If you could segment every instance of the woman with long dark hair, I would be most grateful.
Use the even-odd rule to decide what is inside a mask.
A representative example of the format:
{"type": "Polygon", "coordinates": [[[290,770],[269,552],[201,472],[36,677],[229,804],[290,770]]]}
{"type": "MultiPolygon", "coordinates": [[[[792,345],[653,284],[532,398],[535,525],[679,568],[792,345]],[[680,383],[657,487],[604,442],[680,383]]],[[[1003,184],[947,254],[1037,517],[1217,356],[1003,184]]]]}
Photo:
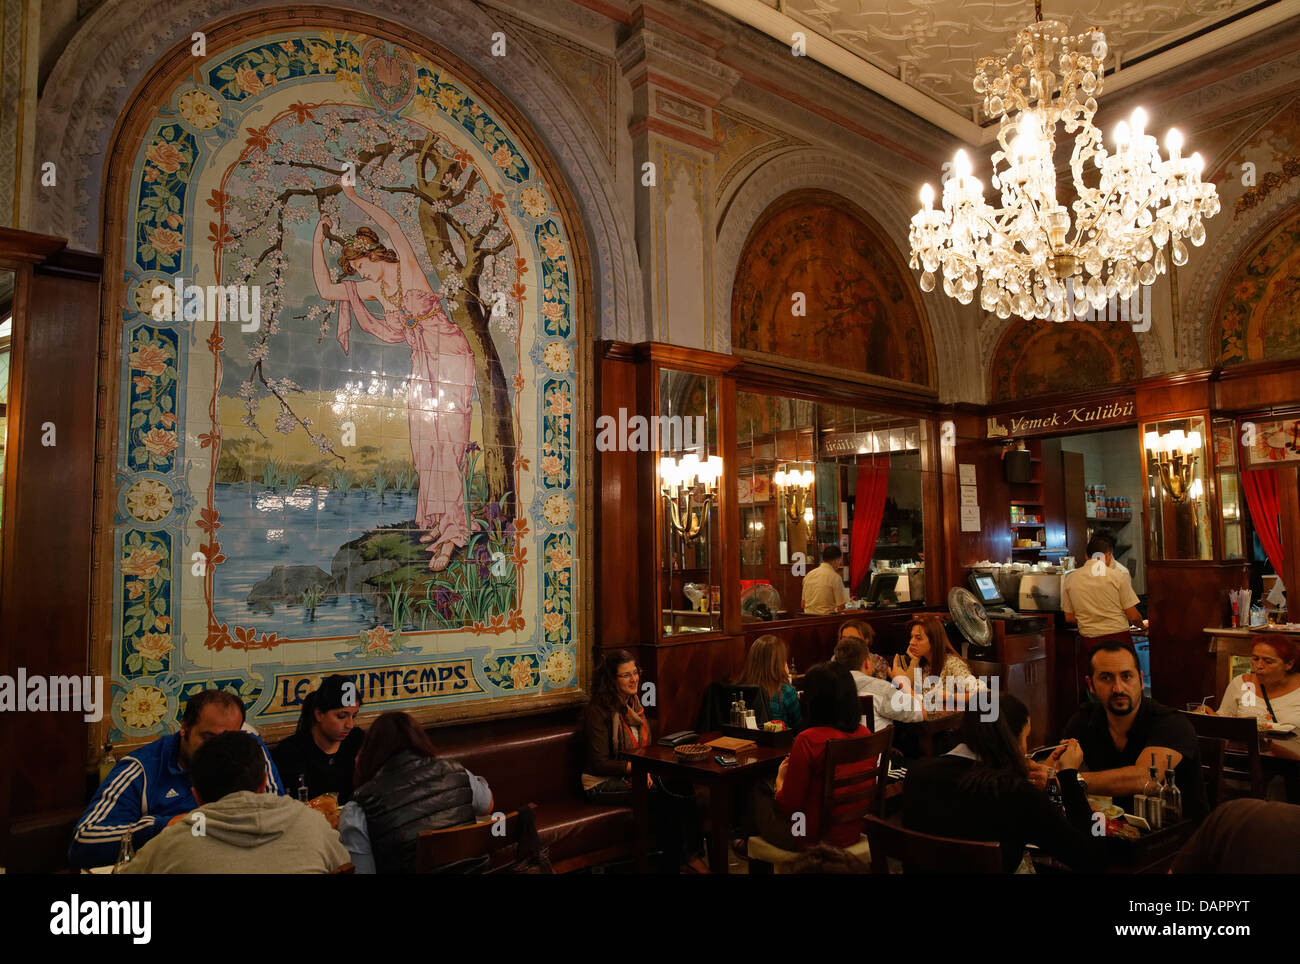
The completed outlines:
{"type": "Polygon", "coordinates": [[[339,826],[340,837],[359,873],[411,873],[415,870],[416,840],[422,831],[448,828],[473,822],[477,816],[493,811],[493,795],[485,779],[472,774],[459,763],[439,758],[422,727],[407,713],[392,711],[382,714],[371,727],[355,763],[355,796],[344,808],[339,826]]]}
{"type": "Polygon", "coordinates": [[[363,741],[363,731],[355,725],[361,702],[355,682],[336,674],[324,678],[316,690],[308,694],[303,701],[296,732],[279,743],[271,754],[282,777],[285,793],[298,796],[300,787],[305,787],[308,799],[313,800],[326,794],[335,794],[339,805],[346,804],[352,795],[355,758],[363,741]]]}
{"type": "Polygon", "coordinates": [[[1002,693],[998,704],[989,714],[966,710],[957,746],[947,754],[909,764],[903,792],[903,823],[906,828],[934,835],[961,839],[1000,842],[1005,871],[1033,870],[1023,858],[1025,845],[1031,843],[1076,871],[1097,872],[1105,865],[1101,839],[1093,835],[1093,814],[1077,772],[1084,754],[1077,740],[1069,740],[1053,753],[1047,764],[1056,768],[1065,814],[1045,794],[1029,782],[1026,754],[1030,723],[1028,707],[1016,697],[1002,693]]]}
{"type": "MultiPolygon", "coordinates": [[[[808,706],[807,727],[796,737],[789,755],[780,767],[774,785],[760,782],[751,790],[747,824],[751,833],[784,850],[802,850],[822,841],[825,752],[827,741],[869,736],[871,731],[860,723],[861,712],[855,683],[849,670],[837,662],[814,664],[803,679],[808,706]],[[793,816],[799,813],[805,815],[801,835],[793,834],[793,816]]],[[[848,847],[858,842],[860,831],[848,825],[839,825],[825,842],[841,847],[848,847]]],[[[874,771],[874,765],[863,770],[864,785],[874,771]]]]}
{"type": "MultiPolygon", "coordinates": [[[[592,698],[585,716],[586,757],[582,779],[584,794],[591,803],[627,806],[631,801],[631,763],[620,758],[621,752],[648,746],[652,738],[650,725],[638,696],[640,689],[640,672],[632,655],[623,649],[606,654],[598,665],[592,681],[592,698]]],[[[708,873],[707,866],[699,856],[702,837],[693,789],[689,784],[680,785],[647,776],[652,829],[664,855],[664,869],[708,873]]]]}
{"type": "Polygon", "coordinates": [[[767,700],[770,719],[782,721],[788,729],[798,729],[802,723],[798,693],[790,683],[788,664],[788,650],[785,642],[775,635],[767,634],[755,640],[747,655],[745,668],[737,684],[758,686],[767,700]]]}

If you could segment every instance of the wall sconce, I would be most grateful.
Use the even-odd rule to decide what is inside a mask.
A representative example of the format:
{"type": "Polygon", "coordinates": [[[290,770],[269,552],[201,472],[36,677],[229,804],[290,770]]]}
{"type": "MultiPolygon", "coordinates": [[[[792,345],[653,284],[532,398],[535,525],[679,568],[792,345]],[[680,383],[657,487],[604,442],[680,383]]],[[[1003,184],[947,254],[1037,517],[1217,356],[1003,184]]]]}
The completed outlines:
{"type": "Polygon", "coordinates": [[[710,510],[717,496],[717,484],[724,470],[721,457],[711,456],[702,462],[697,454],[688,453],[679,460],[666,456],[659,460],[659,474],[661,482],[661,494],[667,504],[672,530],[680,536],[687,545],[694,542],[707,527],[710,510]]]}
{"type": "Polygon", "coordinates": [[[779,493],[786,496],[786,510],[792,523],[796,523],[806,516],[806,506],[809,493],[814,481],[814,476],[811,470],[787,470],[783,468],[774,474],[773,483],[777,488],[779,493]]]}
{"type": "Polygon", "coordinates": [[[1144,445],[1158,468],[1164,488],[1175,503],[1181,504],[1190,496],[1195,500],[1200,498],[1203,490],[1199,479],[1192,479],[1195,465],[1199,458],[1202,441],[1200,433],[1194,431],[1187,435],[1181,430],[1174,430],[1164,435],[1153,432],[1147,432],[1144,439],[1144,445]]]}

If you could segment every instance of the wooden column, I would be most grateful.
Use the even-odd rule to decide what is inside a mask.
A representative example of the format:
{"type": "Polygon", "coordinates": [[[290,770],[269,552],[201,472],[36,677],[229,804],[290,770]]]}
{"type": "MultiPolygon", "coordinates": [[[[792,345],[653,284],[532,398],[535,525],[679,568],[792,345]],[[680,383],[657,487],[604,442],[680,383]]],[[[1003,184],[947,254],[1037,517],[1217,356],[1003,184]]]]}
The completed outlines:
{"type": "MultiPolygon", "coordinates": [[[[95,437],[97,407],[100,258],[88,255],[56,254],[64,245],[60,239],[0,231],[0,263],[29,262],[18,270],[14,319],[14,354],[11,375],[0,600],[0,672],[5,675],[84,676],[88,671],[92,520],[96,460],[95,437]]],[[[9,863],[16,826],[36,814],[80,808],[84,804],[88,727],[80,712],[0,713],[0,862],[9,863]]],[[[104,680],[100,710],[107,714],[112,693],[104,680]]]]}

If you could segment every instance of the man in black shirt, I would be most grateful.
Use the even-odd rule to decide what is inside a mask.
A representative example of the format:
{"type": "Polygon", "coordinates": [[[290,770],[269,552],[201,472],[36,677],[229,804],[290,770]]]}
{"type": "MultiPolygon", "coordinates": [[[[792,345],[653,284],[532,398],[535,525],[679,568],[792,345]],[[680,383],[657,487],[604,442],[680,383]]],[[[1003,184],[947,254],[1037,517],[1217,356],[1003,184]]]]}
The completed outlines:
{"type": "Polygon", "coordinates": [[[1082,745],[1087,772],[1082,774],[1091,794],[1115,797],[1115,803],[1131,813],[1132,796],[1148,782],[1153,755],[1158,779],[1162,777],[1170,758],[1182,798],[1185,817],[1199,821],[1208,813],[1196,735],[1189,721],[1177,711],[1143,697],[1143,680],[1137,656],[1131,642],[1107,641],[1095,646],[1090,656],[1089,688],[1100,702],[1081,708],[1065,727],[1064,738],[1076,738],[1082,745]]]}

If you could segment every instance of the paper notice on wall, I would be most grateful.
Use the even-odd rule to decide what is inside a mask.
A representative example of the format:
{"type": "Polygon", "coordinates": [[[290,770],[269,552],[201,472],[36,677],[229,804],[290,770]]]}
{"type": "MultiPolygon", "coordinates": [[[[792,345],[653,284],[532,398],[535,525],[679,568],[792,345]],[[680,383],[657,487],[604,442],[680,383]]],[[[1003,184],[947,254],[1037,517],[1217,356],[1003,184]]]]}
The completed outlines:
{"type": "Polygon", "coordinates": [[[969,485],[973,486],[976,485],[976,468],[974,464],[959,464],[959,483],[964,486],[969,485]]]}
{"type": "Polygon", "coordinates": [[[980,531],[980,511],[978,505],[962,505],[960,508],[960,530],[963,532],[976,532],[980,531]]]}
{"type": "Polygon", "coordinates": [[[964,485],[960,487],[960,506],[978,506],[977,490],[976,486],[970,486],[964,485]]]}

